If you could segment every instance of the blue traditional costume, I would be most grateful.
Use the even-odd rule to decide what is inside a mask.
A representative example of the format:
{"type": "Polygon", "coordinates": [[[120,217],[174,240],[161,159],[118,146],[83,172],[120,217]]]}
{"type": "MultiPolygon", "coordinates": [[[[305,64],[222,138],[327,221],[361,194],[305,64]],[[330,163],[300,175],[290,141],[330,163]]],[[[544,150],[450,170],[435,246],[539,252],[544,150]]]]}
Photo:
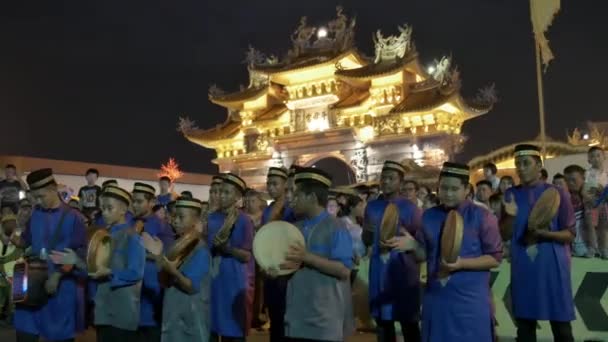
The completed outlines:
{"type": "MultiPolygon", "coordinates": [[[[210,337],[210,319],[209,315],[210,291],[210,285],[211,279],[210,275],[211,257],[206,243],[201,239],[193,250],[186,255],[179,269],[182,275],[190,280],[192,288],[191,292],[187,293],[174,283],[166,289],[163,302],[162,337],[162,342],[208,342],[210,337]]],[[[203,208],[201,202],[193,199],[177,199],[175,208],[187,208],[194,209],[200,212],[203,208]]]]}
{"type": "MultiPolygon", "coordinates": [[[[350,283],[347,278],[339,279],[307,265],[303,265],[300,269],[295,272],[289,281],[286,298],[285,329],[285,337],[296,339],[327,341],[342,341],[352,333],[354,328],[350,283]]],[[[297,223],[305,239],[308,252],[322,258],[342,263],[349,270],[352,266],[352,241],[349,233],[342,221],[324,211],[318,215],[297,223]]],[[[328,189],[331,187],[331,179],[327,174],[315,168],[304,168],[297,171],[295,177],[295,183],[312,183],[328,189]]]]}
{"type": "MultiPolygon", "coordinates": [[[[384,229],[392,229],[397,237],[404,234],[400,231],[404,229],[422,245],[424,245],[424,238],[421,228],[421,219],[422,213],[415,203],[401,197],[397,197],[393,199],[380,198],[369,202],[366,208],[364,222],[364,228],[366,235],[373,232],[372,250],[370,260],[369,283],[369,298],[371,315],[375,318],[380,326],[389,325],[387,332],[380,331],[381,334],[387,333],[386,339],[391,339],[394,333],[393,322],[399,321],[406,335],[408,329],[413,330],[412,334],[417,336],[419,332],[418,324],[420,309],[420,285],[419,264],[412,253],[406,253],[395,250],[383,251],[380,244],[380,237],[384,229]],[[382,227],[383,219],[390,204],[396,206],[398,211],[398,225],[394,227],[382,227]]],[[[386,161],[383,167],[383,171],[396,171],[402,178],[406,171],[401,164],[391,161],[386,161]]]]}
{"type": "MultiPolygon", "coordinates": [[[[422,341],[427,342],[460,341],[493,342],[493,324],[491,308],[490,277],[490,270],[482,271],[460,270],[449,275],[446,282],[442,283],[440,274],[441,256],[441,240],[447,216],[451,210],[455,210],[462,216],[464,231],[459,256],[463,258],[476,258],[488,254],[500,262],[502,258],[502,245],[497,220],[490,211],[466,199],[455,208],[448,208],[442,205],[427,210],[423,216],[423,227],[427,242],[426,246],[427,256],[427,285],[424,295],[422,321],[422,341]]],[[[468,166],[452,163],[445,163],[439,177],[453,177],[462,179],[464,184],[468,184],[469,172],[468,166]]]]}
{"type": "MultiPolygon", "coordinates": [[[[22,238],[26,248],[31,247],[31,255],[47,261],[49,276],[56,272],[61,272],[62,276],[55,294],[49,296],[48,300],[44,305],[36,307],[17,305],[14,317],[14,324],[19,340],[23,338],[30,339],[38,337],[51,341],[72,340],[77,330],[77,313],[80,305],[77,287],[77,274],[74,270],[66,272],[64,267],[52,263],[48,257],[52,250],[62,251],[68,247],[83,256],[85,247],[86,234],[83,216],[62,203],[56,208],[35,208],[24,232],[22,238]]],[[[31,172],[26,178],[31,191],[39,190],[47,187],[56,185],[51,169],[43,169],[31,172]]]]}
{"type": "MultiPolygon", "coordinates": [[[[151,259],[147,259],[146,261],[141,293],[139,330],[141,338],[151,342],[160,340],[160,329],[162,306],[163,302],[161,288],[158,278],[159,270],[155,261],[151,259]]],[[[165,251],[173,244],[174,238],[171,228],[157,216],[152,213],[144,217],[132,218],[130,222],[133,227],[138,221],[143,223],[143,231],[152,236],[161,240],[165,251]]],[[[135,182],[132,192],[146,194],[154,198],[156,193],[154,187],[144,183],[135,182]]]]}
{"type": "MultiPolygon", "coordinates": [[[[517,205],[517,213],[514,219],[511,247],[511,293],[513,313],[516,319],[520,320],[520,330],[525,325],[536,326],[536,320],[550,320],[554,329],[554,336],[557,342],[561,337],[555,335],[571,336],[569,322],[575,320],[575,316],[571,283],[571,255],[569,245],[551,240],[542,240],[532,245],[528,244],[524,241],[528,226],[528,217],[537,200],[546,189],[553,188],[559,190],[560,200],[558,212],[551,222],[550,231],[570,230],[574,236],[575,218],[571,201],[568,194],[563,190],[545,182],[538,181],[530,185],[521,185],[508,189],[504,197],[508,200],[512,198],[517,205]]],[[[540,159],[540,152],[538,147],[531,145],[518,145],[515,150],[515,158],[530,156],[540,159]]],[[[569,337],[565,337],[562,341],[571,341],[569,337]]]]}
{"type": "MultiPolygon", "coordinates": [[[[223,251],[227,248],[237,248],[251,253],[252,247],[254,230],[253,223],[249,217],[236,208],[232,208],[223,213],[217,212],[210,215],[208,223],[208,235],[213,257],[211,273],[212,277],[211,296],[211,330],[213,334],[226,338],[243,339],[247,336],[251,319],[251,314],[253,301],[254,273],[254,260],[252,256],[246,263],[223,251]]],[[[224,174],[222,183],[233,185],[242,195],[246,188],[245,182],[238,176],[231,174],[224,174]]]]}
{"type": "MultiPolygon", "coordinates": [[[[271,323],[270,332],[270,342],[283,341],[284,337],[285,298],[289,276],[279,276],[275,278],[268,278],[264,280],[264,298],[268,311],[271,323]]],[[[262,214],[262,225],[279,220],[289,222],[295,222],[295,216],[293,211],[285,199],[284,194],[280,201],[273,201],[270,206],[265,208],[262,214]]],[[[278,177],[286,181],[289,176],[287,171],[282,168],[270,167],[268,173],[268,178],[273,177],[278,177]]]]}
{"type": "MultiPolygon", "coordinates": [[[[141,287],[145,266],[145,249],[141,240],[140,236],[129,222],[110,225],[109,230],[112,241],[112,252],[109,266],[111,273],[110,277],[97,280],[97,291],[95,295],[95,311],[94,323],[97,328],[97,337],[99,342],[114,342],[135,339],[140,320],[140,309],[141,287]]],[[[109,186],[104,189],[102,197],[110,197],[123,202],[128,206],[131,200],[131,196],[126,190],[113,186],[109,186]]]]}

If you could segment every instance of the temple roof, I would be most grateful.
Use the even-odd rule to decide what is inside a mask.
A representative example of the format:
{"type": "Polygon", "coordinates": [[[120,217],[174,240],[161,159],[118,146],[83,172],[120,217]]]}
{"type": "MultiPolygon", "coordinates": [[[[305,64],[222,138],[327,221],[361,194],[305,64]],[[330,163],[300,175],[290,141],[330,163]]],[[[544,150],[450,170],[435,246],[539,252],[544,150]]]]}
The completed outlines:
{"type": "Polygon", "coordinates": [[[401,70],[408,64],[417,61],[417,53],[414,52],[398,59],[376,63],[370,63],[360,68],[341,70],[336,71],[335,76],[346,78],[365,79],[366,80],[377,77],[392,74],[401,70]]]}
{"type": "Polygon", "coordinates": [[[235,136],[240,132],[241,126],[241,122],[231,117],[229,117],[225,122],[209,129],[194,129],[184,134],[187,139],[192,142],[208,148],[214,148],[214,143],[220,140],[233,138],[235,136]]]}
{"type": "Polygon", "coordinates": [[[266,121],[271,121],[277,119],[284,113],[289,109],[283,104],[279,104],[270,108],[266,111],[257,115],[255,119],[257,121],[255,122],[266,121]]]}
{"type": "Polygon", "coordinates": [[[274,75],[286,72],[299,71],[306,69],[313,68],[325,65],[334,65],[341,60],[350,56],[351,55],[355,60],[361,64],[365,64],[369,62],[354,48],[340,53],[330,51],[320,52],[313,54],[305,54],[294,59],[275,64],[256,65],[252,66],[252,70],[271,75],[274,75]]]}
{"type": "MultiPolygon", "coordinates": [[[[531,144],[539,146],[541,143],[539,138],[533,140],[523,141],[515,143],[496,149],[485,155],[474,157],[468,164],[472,171],[473,170],[481,169],[483,165],[490,162],[496,164],[506,161],[513,158],[515,146],[521,144],[531,144]]],[[[551,156],[568,155],[570,154],[585,153],[589,147],[585,146],[575,146],[561,141],[557,141],[547,137],[545,143],[547,155],[551,156]]]]}
{"type": "Polygon", "coordinates": [[[255,99],[268,93],[269,87],[267,86],[262,86],[260,87],[249,87],[245,89],[238,91],[226,94],[216,95],[209,94],[209,99],[214,103],[223,106],[233,106],[241,103],[246,101],[255,99]]]}
{"type": "Polygon", "coordinates": [[[366,89],[355,88],[352,90],[338,102],[333,105],[333,108],[346,108],[355,106],[360,104],[367,99],[370,95],[369,91],[366,89]]]}

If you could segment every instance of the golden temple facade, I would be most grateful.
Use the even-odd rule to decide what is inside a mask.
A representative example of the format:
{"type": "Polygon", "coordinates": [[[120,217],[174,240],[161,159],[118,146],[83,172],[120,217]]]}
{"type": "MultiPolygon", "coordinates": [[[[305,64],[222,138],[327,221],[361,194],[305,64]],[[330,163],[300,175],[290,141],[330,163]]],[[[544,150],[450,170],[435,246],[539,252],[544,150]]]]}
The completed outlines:
{"type": "Polygon", "coordinates": [[[412,27],[398,26],[397,34],[385,37],[379,30],[372,36],[376,54],[371,58],[364,55],[354,46],[355,20],[348,18],[339,7],[336,18],[323,26],[310,26],[304,16],[291,38],[293,45],[285,57],[268,56],[250,47],[246,59],[249,75],[249,85],[236,92],[226,93],[213,86],[209,93],[210,101],[227,109],[226,122],[211,129],[198,129],[190,119],[180,119],[180,130],[190,142],[216,151],[217,157],[214,161],[222,172],[230,171],[239,174],[254,186],[264,183],[266,170],[269,166],[312,165],[320,159],[331,157],[344,161],[355,173],[357,181],[374,180],[386,159],[398,160],[411,159],[420,165],[438,166],[462,145],[461,127],[465,121],[486,113],[491,109],[496,100],[493,87],[482,89],[475,98],[466,100],[460,95],[461,84],[459,71],[452,65],[451,58],[443,57],[431,70],[422,65],[412,39],[412,27]]]}

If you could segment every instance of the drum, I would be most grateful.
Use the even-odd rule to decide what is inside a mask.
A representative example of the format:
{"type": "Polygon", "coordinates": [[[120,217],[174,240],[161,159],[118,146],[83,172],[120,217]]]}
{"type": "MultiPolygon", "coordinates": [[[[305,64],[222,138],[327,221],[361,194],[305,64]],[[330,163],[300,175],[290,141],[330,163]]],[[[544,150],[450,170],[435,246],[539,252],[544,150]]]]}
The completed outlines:
{"type": "Polygon", "coordinates": [[[287,253],[291,245],[298,244],[305,246],[305,238],[297,227],[285,221],[273,221],[261,227],[255,235],[253,243],[253,253],[256,261],[263,270],[275,270],[277,275],[286,275],[294,272],[296,269],[280,269],[280,265],[285,262],[287,253]]]}
{"type": "MultiPolygon", "coordinates": [[[[177,262],[177,269],[181,266],[185,259],[196,247],[199,243],[201,239],[201,234],[198,230],[194,229],[185,234],[177,240],[170,250],[167,253],[166,257],[169,261],[173,262],[177,262]]],[[[160,271],[158,277],[161,285],[166,288],[170,287],[170,277],[168,273],[164,271],[160,271]]]]}
{"type": "Polygon", "coordinates": [[[557,215],[561,201],[559,192],[556,188],[550,187],[543,192],[532,209],[528,218],[528,231],[541,230],[549,230],[552,219],[557,215]]]}
{"type": "Polygon", "coordinates": [[[112,251],[112,239],[108,230],[103,228],[93,229],[89,232],[90,235],[86,259],[88,271],[90,273],[95,273],[101,268],[109,268],[112,251]]]}
{"type": "Polygon", "coordinates": [[[13,273],[12,296],[13,302],[18,304],[35,307],[43,306],[47,302],[48,296],[45,286],[46,281],[48,278],[48,265],[46,261],[39,258],[31,257],[23,261],[18,262],[14,264],[13,273]]]}
{"type": "Polygon", "coordinates": [[[455,210],[451,210],[448,214],[441,236],[441,258],[447,263],[452,263],[456,262],[460,254],[461,246],[463,238],[464,225],[462,216],[455,210]]]}
{"type": "MultiPolygon", "coordinates": [[[[379,234],[380,232],[379,240],[380,242],[388,241],[396,235],[399,222],[399,210],[397,206],[393,203],[389,203],[385,208],[380,227],[379,234]]],[[[385,253],[391,250],[387,248],[381,247],[381,252],[385,253]]]]}

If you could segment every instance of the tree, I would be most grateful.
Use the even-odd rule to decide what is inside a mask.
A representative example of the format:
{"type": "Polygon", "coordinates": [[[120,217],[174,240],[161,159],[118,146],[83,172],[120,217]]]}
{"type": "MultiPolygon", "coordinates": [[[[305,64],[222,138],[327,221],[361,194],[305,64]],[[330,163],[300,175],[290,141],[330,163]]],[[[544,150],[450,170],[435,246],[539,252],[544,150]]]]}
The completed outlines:
{"type": "Polygon", "coordinates": [[[180,178],[184,175],[182,171],[179,168],[179,164],[172,158],[170,158],[168,162],[165,164],[161,165],[161,170],[158,174],[158,177],[166,177],[170,178],[172,182],[173,182],[180,178]]]}

